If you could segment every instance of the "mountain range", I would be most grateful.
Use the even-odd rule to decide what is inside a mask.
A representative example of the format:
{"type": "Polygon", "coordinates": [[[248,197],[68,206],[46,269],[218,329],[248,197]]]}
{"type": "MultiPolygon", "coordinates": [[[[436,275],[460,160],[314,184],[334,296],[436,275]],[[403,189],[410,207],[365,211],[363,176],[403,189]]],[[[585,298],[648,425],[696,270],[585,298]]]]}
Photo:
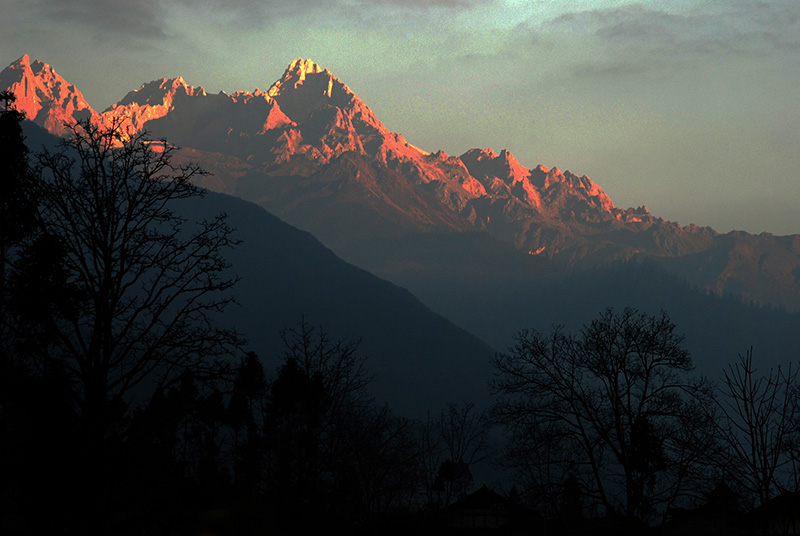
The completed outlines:
{"type": "Polygon", "coordinates": [[[401,134],[391,132],[347,85],[312,60],[296,59],[266,91],[209,94],[179,77],[147,82],[101,113],[91,108],[80,92],[45,63],[23,56],[0,73],[0,88],[15,92],[17,109],[52,134],[63,135],[65,122],[88,118],[101,125],[124,120],[134,132],[143,130],[181,148],[175,155],[179,160],[197,162],[212,173],[201,182],[205,188],[257,203],[289,224],[309,232],[344,260],[410,290],[428,306],[500,349],[511,340],[514,330],[533,325],[546,330],[551,322],[575,325],[608,305],[634,305],[644,309],[667,308],[697,352],[730,356],[751,343],[776,354],[800,348],[796,337],[800,307],[800,235],[782,236],[736,232],[721,234],[708,227],[683,226],[652,215],[645,206],[620,209],[589,177],[542,165],[526,169],[508,150],[472,149],[459,156],[426,151],[408,143],[401,134]]]}

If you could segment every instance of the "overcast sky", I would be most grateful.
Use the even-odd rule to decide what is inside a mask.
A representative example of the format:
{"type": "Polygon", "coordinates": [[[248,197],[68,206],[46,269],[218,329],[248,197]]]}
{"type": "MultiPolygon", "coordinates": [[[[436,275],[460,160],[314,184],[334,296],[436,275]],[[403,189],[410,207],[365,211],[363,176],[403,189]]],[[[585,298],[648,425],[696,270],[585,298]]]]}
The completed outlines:
{"type": "Polygon", "coordinates": [[[685,224],[709,225],[722,232],[737,229],[778,234],[800,233],[800,0],[663,0],[659,1],[519,0],[77,0],[0,0],[0,62],[4,67],[26,53],[45,62],[81,90],[91,106],[101,111],[146,81],[179,75],[210,92],[267,89],[296,57],[312,58],[352,88],[389,128],[424,149],[458,155],[473,147],[508,148],[528,168],[540,163],[593,178],[620,207],[646,205],[654,215],[685,224]]]}

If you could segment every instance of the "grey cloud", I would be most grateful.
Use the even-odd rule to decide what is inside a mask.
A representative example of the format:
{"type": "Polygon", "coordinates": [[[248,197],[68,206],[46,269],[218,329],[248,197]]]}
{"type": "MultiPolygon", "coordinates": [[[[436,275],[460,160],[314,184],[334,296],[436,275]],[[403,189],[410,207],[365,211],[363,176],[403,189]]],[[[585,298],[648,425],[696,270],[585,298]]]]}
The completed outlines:
{"type": "Polygon", "coordinates": [[[788,1],[764,2],[752,4],[739,4],[741,10],[745,12],[746,19],[752,28],[752,37],[758,42],[778,50],[800,51],[800,3],[795,0],[788,1]]]}
{"type": "Polygon", "coordinates": [[[361,4],[373,4],[377,3],[385,5],[395,5],[412,8],[425,8],[436,7],[459,8],[467,8],[479,4],[484,4],[493,2],[495,0],[379,0],[376,2],[370,2],[367,0],[361,0],[361,4]]]}
{"type": "Polygon", "coordinates": [[[232,11],[247,15],[258,14],[267,20],[284,18],[307,14],[312,11],[335,11],[343,13],[348,12],[357,17],[359,11],[368,10],[384,7],[396,7],[412,10],[422,10],[439,7],[459,9],[468,8],[475,5],[489,3],[497,0],[294,0],[290,2],[283,0],[229,0],[223,4],[213,0],[171,0],[188,6],[201,5],[214,8],[220,11],[232,11]]]}
{"type": "Polygon", "coordinates": [[[792,0],[754,3],[745,2],[736,3],[720,2],[708,5],[704,10],[696,10],[686,14],[676,14],[649,8],[637,4],[613,9],[599,9],[565,14],[550,21],[547,27],[568,34],[575,34],[594,39],[597,45],[604,48],[610,55],[606,65],[578,66],[576,74],[586,76],[638,74],[680,62],[685,64],[713,57],[718,58],[726,56],[751,57],[770,55],[782,51],[800,51],[798,32],[800,21],[800,2],[792,0]]]}
{"type": "Polygon", "coordinates": [[[211,20],[227,21],[251,27],[268,25],[273,21],[313,16],[326,12],[337,15],[340,20],[358,21],[362,12],[393,8],[414,12],[435,8],[466,9],[474,5],[496,0],[292,0],[229,0],[225,2],[214,0],[32,0],[30,5],[39,17],[58,23],[67,22],[84,28],[102,40],[112,42],[116,39],[162,39],[170,37],[166,18],[171,8],[178,7],[205,14],[211,20]]]}
{"type": "Polygon", "coordinates": [[[147,38],[166,38],[166,30],[163,23],[163,12],[162,3],[157,0],[72,0],[68,2],[61,0],[35,0],[31,3],[40,16],[57,23],[66,22],[85,27],[100,37],[121,38],[133,36],[147,38]]]}
{"type": "Polygon", "coordinates": [[[551,22],[553,26],[566,31],[587,34],[595,38],[599,45],[628,49],[633,44],[639,52],[661,53],[672,52],[677,48],[688,48],[699,47],[706,50],[714,41],[721,43],[729,38],[719,35],[710,18],[699,15],[677,15],[647,8],[640,5],[634,5],[621,8],[602,10],[593,10],[562,15],[551,22]]]}
{"type": "Polygon", "coordinates": [[[573,75],[579,78],[593,78],[600,77],[617,78],[642,75],[653,67],[642,61],[613,61],[600,64],[586,62],[575,65],[571,71],[573,75]]]}

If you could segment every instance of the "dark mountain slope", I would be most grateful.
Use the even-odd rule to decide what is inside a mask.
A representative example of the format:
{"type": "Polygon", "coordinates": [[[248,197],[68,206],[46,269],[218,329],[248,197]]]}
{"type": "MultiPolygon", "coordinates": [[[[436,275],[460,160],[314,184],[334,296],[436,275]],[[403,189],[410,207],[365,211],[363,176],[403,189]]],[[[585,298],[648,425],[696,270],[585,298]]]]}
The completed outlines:
{"type": "MultiPolygon", "coordinates": [[[[177,201],[173,207],[190,221],[210,218],[221,212],[227,214],[236,236],[243,242],[226,255],[232,266],[231,271],[241,278],[233,292],[239,304],[228,308],[219,322],[237,328],[248,341],[245,349],[255,351],[269,369],[279,366],[282,349],[280,334],[282,329],[295,327],[305,314],[310,324],[324,328],[333,339],[361,339],[360,352],[368,357],[367,368],[375,377],[373,391],[378,400],[406,413],[420,415],[429,410],[435,412],[446,403],[470,400],[483,404],[488,398],[486,382],[491,372],[490,362],[494,352],[488,345],[430,310],[408,291],[344,262],[312,236],[285,223],[255,204],[227,195],[209,192],[202,198],[177,201]]],[[[57,139],[31,122],[25,122],[26,141],[32,153],[55,144],[57,139]]]]}
{"type": "MultiPolygon", "coordinates": [[[[800,315],[776,309],[756,307],[744,304],[734,297],[719,297],[702,293],[681,282],[655,265],[648,266],[620,265],[588,271],[541,286],[517,287],[510,291],[487,289],[454,307],[445,299],[437,300],[420,287],[416,289],[418,295],[440,311],[473,332],[499,346],[512,344],[511,338],[497,339],[499,333],[531,328],[547,332],[555,325],[564,325],[575,332],[608,307],[620,309],[631,307],[654,314],[662,310],[667,312],[681,334],[685,334],[686,347],[692,354],[698,372],[719,379],[723,367],[733,362],[752,345],[759,368],[765,370],[776,365],[797,362],[800,358],[800,315]],[[480,318],[463,315],[464,310],[481,311],[480,318]]],[[[434,296],[443,291],[440,286],[435,288],[434,296]]]]}
{"type": "Polygon", "coordinates": [[[233,197],[211,194],[190,210],[201,212],[225,211],[243,242],[229,257],[241,279],[236,290],[240,307],[229,312],[225,321],[233,321],[250,340],[250,346],[268,362],[276,362],[279,352],[279,330],[295,325],[304,313],[313,324],[320,324],[335,337],[363,338],[361,350],[369,355],[368,368],[376,375],[375,390],[380,400],[390,402],[393,407],[419,411],[440,406],[448,401],[475,400],[485,396],[492,352],[488,346],[442,317],[433,313],[409,292],[342,261],[310,235],[282,222],[259,207],[233,197]]]}

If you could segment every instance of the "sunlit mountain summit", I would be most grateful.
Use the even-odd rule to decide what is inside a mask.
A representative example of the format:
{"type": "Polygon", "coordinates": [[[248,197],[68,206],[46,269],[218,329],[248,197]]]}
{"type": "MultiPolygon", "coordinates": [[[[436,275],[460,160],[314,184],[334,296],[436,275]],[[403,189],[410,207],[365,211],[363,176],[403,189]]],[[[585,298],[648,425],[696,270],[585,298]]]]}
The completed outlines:
{"type": "Polygon", "coordinates": [[[513,246],[519,251],[570,269],[627,261],[651,260],[696,287],[717,295],[733,294],[743,301],[800,310],[800,236],[752,235],[740,232],[720,234],[707,227],[683,226],[652,215],[645,207],[619,208],[591,178],[552,166],[524,167],[508,150],[471,149],[459,156],[423,150],[408,142],[401,134],[391,132],[349,87],[328,70],[309,59],[298,58],[265,90],[210,94],[178,77],[149,81],[100,114],[90,107],[76,87],[65,81],[48,65],[24,56],[0,73],[0,85],[18,94],[17,106],[30,119],[54,133],[63,134],[63,123],[85,118],[101,123],[126,119],[135,131],[145,130],[182,148],[181,157],[199,162],[214,173],[202,185],[256,202],[288,222],[313,233],[337,253],[376,271],[385,252],[375,244],[415,234],[482,232],[513,246]]]}
{"type": "Polygon", "coordinates": [[[65,130],[64,122],[73,123],[81,119],[90,118],[96,120],[98,115],[86,101],[79,90],[55,72],[51,66],[38,60],[31,62],[30,57],[26,54],[0,72],[0,87],[14,93],[17,98],[15,105],[18,110],[25,112],[26,117],[56,134],[63,134],[65,130]]]}

